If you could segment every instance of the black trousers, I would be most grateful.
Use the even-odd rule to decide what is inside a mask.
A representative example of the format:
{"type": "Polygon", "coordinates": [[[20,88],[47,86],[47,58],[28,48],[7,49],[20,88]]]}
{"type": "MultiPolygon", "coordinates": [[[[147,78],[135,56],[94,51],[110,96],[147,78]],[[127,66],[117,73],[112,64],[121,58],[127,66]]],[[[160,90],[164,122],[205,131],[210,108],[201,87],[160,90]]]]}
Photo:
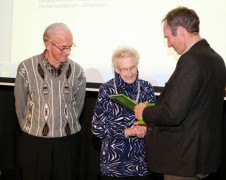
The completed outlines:
{"type": "Polygon", "coordinates": [[[64,137],[56,138],[43,138],[37,137],[22,133],[20,138],[19,151],[19,164],[21,172],[22,180],[77,180],[79,175],[78,176],[79,170],[79,165],[80,133],[76,133],[76,134],[64,137]]]}

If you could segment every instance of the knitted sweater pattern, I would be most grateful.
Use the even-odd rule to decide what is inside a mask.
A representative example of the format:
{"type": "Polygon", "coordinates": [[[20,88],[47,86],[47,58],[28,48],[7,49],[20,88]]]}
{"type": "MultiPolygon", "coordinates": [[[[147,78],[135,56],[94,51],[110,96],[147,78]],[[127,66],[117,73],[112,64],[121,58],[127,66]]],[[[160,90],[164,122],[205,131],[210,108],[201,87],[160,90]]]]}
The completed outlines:
{"type": "Polygon", "coordinates": [[[36,136],[43,137],[61,137],[73,134],[80,131],[81,127],[78,120],[84,104],[85,90],[85,78],[83,70],[79,65],[71,60],[67,61],[62,72],[58,77],[54,78],[43,65],[43,54],[40,54],[22,62],[19,66],[17,76],[15,83],[15,89],[14,91],[16,99],[16,110],[20,126],[23,132],[36,136]]]}

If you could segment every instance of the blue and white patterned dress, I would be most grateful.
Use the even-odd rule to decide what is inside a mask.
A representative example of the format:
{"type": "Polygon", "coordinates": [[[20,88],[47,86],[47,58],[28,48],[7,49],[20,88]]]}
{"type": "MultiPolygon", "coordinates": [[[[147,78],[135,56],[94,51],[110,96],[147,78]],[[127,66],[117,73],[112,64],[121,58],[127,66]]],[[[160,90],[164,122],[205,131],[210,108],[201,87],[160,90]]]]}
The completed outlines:
{"type": "Polygon", "coordinates": [[[101,175],[104,176],[120,177],[133,176],[145,176],[149,174],[145,158],[144,145],[144,139],[142,138],[132,137],[126,138],[124,134],[124,130],[132,126],[136,120],[135,119],[134,113],[122,107],[111,100],[110,101],[109,95],[116,94],[116,91],[120,94],[124,94],[131,98],[131,99],[136,100],[139,93],[138,103],[142,102],[146,102],[155,103],[156,99],[154,93],[154,91],[150,83],[146,81],[137,78],[133,84],[127,84],[121,79],[120,75],[115,72],[115,78],[101,85],[99,92],[95,110],[94,115],[92,121],[92,133],[101,139],[100,167],[101,175]],[[114,81],[117,88],[117,91],[116,90],[114,85],[114,81]],[[140,85],[140,94],[138,88],[140,85]]]}

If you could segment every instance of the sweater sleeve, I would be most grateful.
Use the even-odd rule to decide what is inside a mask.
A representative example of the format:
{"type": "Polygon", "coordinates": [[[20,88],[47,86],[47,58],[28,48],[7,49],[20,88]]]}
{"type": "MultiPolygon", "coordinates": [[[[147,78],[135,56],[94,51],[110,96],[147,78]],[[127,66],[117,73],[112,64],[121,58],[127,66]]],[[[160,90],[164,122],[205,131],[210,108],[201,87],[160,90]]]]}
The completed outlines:
{"type": "Polygon", "coordinates": [[[28,85],[27,72],[22,62],[18,67],[17,74],[15,81],[14,93],[15,99],[15,104],[17,117],[20,124],[22,123],[23,117],[25,113],[25,110],[27,105],[28,85]]]}
{"type": "Polygon", "coordinates": [[[86,79],[84,71],[82,67],[78,65],[77,64],[76,73],[77,71],[76,76],[75,78],[77,82],[77,88],[78,86],[77,90],[74,95],[75,100],[78,112],[78,116],[77,116],[79,120],[79,118],[82,112],[84,104],[85,99],[86,85],[86,79]]]}

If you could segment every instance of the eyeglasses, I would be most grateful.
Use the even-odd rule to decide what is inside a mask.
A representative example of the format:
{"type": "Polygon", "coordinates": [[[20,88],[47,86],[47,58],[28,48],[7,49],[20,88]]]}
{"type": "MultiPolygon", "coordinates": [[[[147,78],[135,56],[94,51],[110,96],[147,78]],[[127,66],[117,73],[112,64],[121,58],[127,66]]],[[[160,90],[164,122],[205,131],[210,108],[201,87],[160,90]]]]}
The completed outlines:
{"type": "Polygon", "coordinates": [[[130,67],[132,68],[124,68],[120,69],[120,72],[124,74],[130,73],[131,74],[137,74],[137,67],[135,66],[130,67]]]}
{"type": "Polygon", "coordinates": [[[52,45],[59,49],[62,53],[66,51],[71,51],[72,46],[73,47],[77,47],[76,46],[74,43],[70,46],[69,47],[65,47],[61,48],[52,42],[50,42],[52,45]]]}

